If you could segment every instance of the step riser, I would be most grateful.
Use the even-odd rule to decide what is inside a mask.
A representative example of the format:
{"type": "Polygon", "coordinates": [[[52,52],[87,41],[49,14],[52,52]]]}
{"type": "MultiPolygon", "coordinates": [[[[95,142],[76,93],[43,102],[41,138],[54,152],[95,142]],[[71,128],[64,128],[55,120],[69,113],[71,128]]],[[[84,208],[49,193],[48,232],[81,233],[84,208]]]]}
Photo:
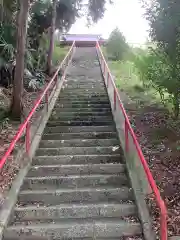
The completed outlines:
{"type": "Polygon", "coordinates": [[[110,112],[91,112],[93,111],[89,112],[65,112],[59,111],[61,112],[56,112],[56,114],[51,114],[53,115],[49,118],[52,119],[56,119],[64,117],[69,118],[69,120],[70,120],[74,118],[78,118],[78,117],[82,118],[86,117],[86,116],[90,118],[91,117],[101,116],[104,117],[111,117],[112,115],[112,113],[110,112]]]}
{"type": "Polygon", "coordinates": [[[90,164],[92,165],[61,165],[53,167],[53,166],[47,167],[49,166],[38,166],[32,167],[28,173],[27,177],[54,176],[61,176],[72,175],[76,175],[81,174],[79,175],[92,174],[119,174],[124,173],[125,169],[124,170],[124,165],[118,164],[111,164],[107,165],[107,164],[94,165],[90,164]]]}
{"type": "Polygon", "coordinates": [[[97,155],[116,154],[122,154],[122,152],[120,149],[104,147],[105,148],[97,147],[98,148],[92,147],[84,148],[78,147],[76,148],[68,147],[66,148],[53,148],[55,149],[49,148],[42,148],[44,149],[39,148],[36,155],[39,156],[47,155],[51,156],[56,155],[89,155],[93,154],[97,155]]]}
{"type": "Polygon", "coordinates": [[[103,86],[101,85],[97,86],[99,85],[93,86],[84,86],[84,88],[80,87],[82,88],[74,88],[71,86],[65,86],[65,85],[62,87],[61,94],[64,93],[70,93],[74,95],[81,93],[83,94],[86,93],[91,93],[93,96],[94,94],[97,95],[95,94],[99,95],[104,94],[102,95],[107,95],[106,90],[107,89],[103,86]]]}
{"type": "Polygon", "coordinates": [[[126,176],[123,173],[119,176],[115,175],[111,176],[103,176],[99,175],[99,177],[94,176],[90,176],[82,177],[84,176],[79,177],[75,176],[75,178],[71,177],[64,177],[59,178],[59,177],[56,178],[48,177],[48,175],[46,179],[39,180],[35,179],[29,179],[31,178],[26,179],[22,187],[22,190],[33,190],[60,189],[68,189],[88,187],[115,187],[119,187],[124,185],[128,186],[128,180],[126,176]]]}
{"type": "Polygon", "coordinates": [[[116,218],[135,215],[137,214],[135,205],[130,204],[128,205],[119,205],[115,204],[117,205],[108,205],[96,206],[90,205],[80,206],[76,205],[75,207],[55,207],[43,208],[33,209],[35,208],[20,210],[21,209],[15,210],[15,218],[17,222],[18,220],[25,221],[35,221],[43,219],[46,220],[56,220],[69,218],[68,219],[78,218],[82,219],[87,218],[96,218],[105,217],[109,218],[111,217],[116,218]]]}
{"type": "Polygon", "coordinates": [[[129,223],[125,224],[122,225],[117,222],[116,224],[111,222],[107,224],[105,223],[92,223],[86,224],[88,223],[74,225],[72,226],[64,225],[66,226],[57,225],[57,227],[56,228],[54,224],[51,224],[47,229],[46,225],[47,226],[46,224],[45,227],[35,226],[34,227],[28,226],[20,228],[10,228],[9,231],[5,231],[5,239],[8,240],[39,240],[44,239],[42,240],[57,239],[67,239],[71,240],[75,239],[79,240],[80,238],[84,239],[85,238],[89,238],[96,239],[100,238],[102,240],[102,238],[112,238],[136,235],[140,235],[142,232],[140,225],[140,224],[135,223],[127,224],[129,223]],[[31,237],[30,239],[27,233],[31,233],[31,237]],[[18,237],[21,236],[21,239],[18,237]]]}
{"type": "Polygon", "coordinates": [[[99,120],[106,121],[104,120],[108,121],[112,121],[110,122],[114,123],[112,116],[106,116],[108,117],[104,116],[63,116],[57,117],[59,116],[54,116],[50,118],[50,121],[58,121],[56,120],[61,121],[101,121],[99,120]]]}
{"type": "Polygon", "coordinates": [[[96,140],[98,139],[92,140],[88,140],[79,139],[75,140],[71,140],[67,141],[63,140],[62,141],[54,140],[42,140],[40,144],[40,148],[49,148],[68,147],[82,147],[95,146],[93,147],[100,146],[107,146],[118,145],[119,143],[118,139],[108,139],[96,140]]]}
{"type": "Polygon", "coordinates": [[[112,120],[110,121],[83,121],[85,122],[79,121],[49,121],[47,124],[48,127],[61,126],[108,126],[112,125],[112,120]]]}
{"type": "Polygon", "coordinates": [[[98,190],[98,191],[94,189],[90,191],[91,190],[81,191],[77,190],[76,192],[72,191],[74,192],[69,191],[69,192],[58,191],[47,193],[49,192],[43,193],[37,192],[37,194],[34,194],[34,192],[25,193],[25,195],[22,191],[19,196],[19,204],[25,205],[34,204],[56,205],[64,203],[82,203],[80,202],[87,203],[107,202],[110,200],[116,202],[131,200],[133,200],[132,190],[131,192],[128,188],[121,188],[123,189],[106,190],[108,189],[98,190]]]}
{"type": "Polygon", "coordinates": [[[89,103],[83,104],[84,103],[80,104],[68,103],[63,104],[59,102],[58,104],[57,102],[55,107],[58,108],[85,108],[89,107],[93,109],[109,108],[110,108],[110,104],[97,104],[99,103],[95,104],[87,104],[89,103]]]}
{"type": "Polygon", "coordinates": [[[69,112],[67,113],[72,112],[83,113],[83,112],[87,113],[85,112],[94,112],[107,113],[111,112],[111,109],[109,108],[91,108],[87,106],[85,107],[87,108],[71,108],[73,107],[69,108],[66,108],[62,107],[64,108],[59,107],[55,107],[54,110],[54,111],[61,112],[69,112]]]}
{"type": "Polygon", "coordinates": [[[108,101],[110,99],[106,96],[108,95],[100,96],[96,96],[92,94],[89,93],[85,94],[84,93],[82,94],[73,95],[69,93],[70,94],[66,93],[68,94],[61,94],[59,98],[60,100],[63,99],[61,100],[66,99],[70,99],[70,101],[74,101],[72,100],[76,101],[81,100],[87,101],[92,99],[97,102],[101,101],[101,100],[105,101],[104,100],[108,101]]]}
{"type": "Polygon", "coordinates": [[[47,156],[43,157],[37,157],[33,160],[32,164],[35,165],[51,165],[64,164],[62,165],[69,164],[98,164],[103,163],[101,164],[108,163],[120,163],[124,160],[123,159],[120,155],[118,156],[114,155],[105,155],[103,156],[95,155],[93,156],[55,156],[51,157],[47,156]]]}
{"type": "Polygon", "coordinates": [[[95,126],[89,127],[85,126],[75,127],[63,126],[65,127],[59,126],[55,126],[57,127],[46,127],[44,132],[45,134],[50,133],[75,133],[92,132],[97,132],[95,133],[101,132],[105,132],[103,133],[110,132],[114,132],[116,131],[115,126],[95,126]]]}
{"type": "Polygon", "coordinates": [[[87,96],[89,95],[85,96],[71,96],[67,95],[69,96],[63,96],[65,97],[61,96],[59,97],[58,102],[62,102],[60,103],[67,102],[71,103],[75,102],[73,103],[78,102],[76,103],[80,102],[83,102],[88,103],[86,102],[93,103],[109,103],[109,98],[107,97],[99,97],[87,96]]]}
{"type": "Polygon", "coordinates": [[[81,133],[59,133],[47,134],[43,135],[42,139],[45,140],[68,140],[73,138],[74,139],[81,139],[79,138],[88,139],[102,139],[117,138],[117,133],[115,132],[105,132],[107,133],[101,132],[98,133],[94,132],[83,132],[81,133]]]}
{"type": "Polygon", "coordinates": [[[110,104],[108,99],[102,100],[102,99],[97,101],[93,99],[92,100],[88,99],[87,100],[81,99],[74,99],[69,98],[61,100],[59,99],[57,100],[57,104],[76,104],[74,105],[80,104],[87,105],[89,104],[94,105],[101,104],[101,105],[103,104],[110,105],[110,104]]]}
{"type": "Polygon", "coordinates": [[[66,82],[68,83],[66,83],[63,85],[63,89],[60,91],[70,91],[72,92],[80,90],[78,91],[84,91],[89,90],[87,91],[92,91],[92,89],[95,89],[97,93],[98,92],[106,92],[106,89],[104,84],[103,83],[95,84],[91,83],[93,84],[83,84],[77,85],[70,83],[66,82]]]}

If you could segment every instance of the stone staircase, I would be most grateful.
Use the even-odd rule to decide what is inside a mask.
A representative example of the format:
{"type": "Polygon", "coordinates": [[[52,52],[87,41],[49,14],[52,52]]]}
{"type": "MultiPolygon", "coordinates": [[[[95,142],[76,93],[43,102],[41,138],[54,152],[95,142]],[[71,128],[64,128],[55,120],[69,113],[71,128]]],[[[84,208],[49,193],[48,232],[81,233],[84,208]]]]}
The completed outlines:
{"type": "Polygon", "coordinates": [[[77,48],[71,65],[68,71],[65,83],[55,107],[46,127],[31,167],[26,177],[19,193],[18,200],[11,217],[8,226],[5,230],[3,239],[8,240],[28,240],[83,239],[92,240],[115,239],[143,239],[141,225],[138,219],[138,214],[128,176],[123,156],[112,115],[108,96],[102,79],[99,65],[94,48],[77,48]]]}

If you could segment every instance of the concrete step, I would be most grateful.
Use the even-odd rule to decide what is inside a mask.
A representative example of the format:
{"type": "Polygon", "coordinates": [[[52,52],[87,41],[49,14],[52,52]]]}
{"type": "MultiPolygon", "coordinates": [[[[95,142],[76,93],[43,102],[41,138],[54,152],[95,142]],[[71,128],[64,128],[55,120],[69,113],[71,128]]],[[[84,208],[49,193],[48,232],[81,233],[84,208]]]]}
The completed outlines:
{"type": "Polygon", "coordinates": [[[72,203],[70,204],[79,203],[88,203],[107,202],[112,201],[116,203],[119,203],[129,201],[133,201],[133,193],[131,188],[126,187],[114,188],[100,187],[98,188],[90,188],[68,189],[61,189],[51,190],[53,189],[45,190],[26,190],[20,192],[18,198],[18,205],[23,206],[31,205],[42,206],[49,206],[56,205],[64,203],[72,203]]]}
{"type": "Polygon", "coordinates": [[[120,146],[111,146],[107,147],[72,147],[46,148],[39,148],[36,153],[37,156],[42,156],[47,155],[51,156],[52,155],[89,155],[94,154],[99,155],[112,154],[122,154],[122,149],[121,151],[120,146]]]}
{"type": "Polygon", "coordinates": [[[104,107],[100,108],[95,108],[91,107],[93,108],[86,106],[88,107],[83,108],[85,107],[81,108],[83,107],[77,108],[72,107],[68,108],[67,107],[65,108],[60,108],[57,106],[55,106],[54,111],[61,112],[81,112],[79,113],[86,112],[84,113],[89,112],[102,112],[106,113],[107,111],[107,113],[111,112],[111,108],[107,107],[109,108],[102,108],[104,107]]]}
{"type": "Polygon", "coordinates": [[[56,103],[57,104],[82,104],[80,105],[84,104],[83,105],[91,104],[95,105],[93,104],[110,104],[109,99],[99,99],[98,101],[93,99],[89,100],[91,99],[73,99],[73,100],[70,98],[66,98],[68,99],[58,99],[56,103]]]}
{"type": "Polygon", "coordinates": [[[49,121],[53,121],[51,120],[56,121],[58,120],[63,121],[101,121],[99,120],[106,121],[111,121],[113,124],[113,119],[112,115],[106,116],[87,116],[89,115],[85,116],[72,116],[68,115],[64,116],[59,116],[53,115],[55,116],[51,116],[49,120],[49,121]]]}
{"type": "Polygon", "coordinates": [[[39,147],[42,148],[48,148],[69,147],[85,147],[92,146],[90,147],[97,146],[106,146],[119,145],[119,141],[116,137],[116,139],[81,139],[63,140],[42,140],[39,147]]]}
{"type": "Polygon", "coordinates": [[[84,81],[79,82],[78,80],[78,82],[66,81],[68,82],[64,82],[63,87],[65,87],[65,89],[71,90],[73,91],[75,89],[83,89],[81,90],[86,89],[96,88],[101,88],[99,87],[106,89],[104,84],[105,83],[101,81],[99,82],[82,82],[84,81]]]}
{"type": "Polygon", "coordinates": [[[24,190],[44,190],[60,188],[61,189],[68,189],[88,187],[102,187],[100,186],[109,187],[119,187],[124,185],[128,186],[128,181],[127,177],[123,172],[119,175],[113,174],[114,175],[103,174],[83,175],[79,175],[61,176],[61,172],[60,175],[54,176],[48,174],[42,177],[29,177],[25,178],[23,185],[21,189],[24,190]]]}
{"type": "Polygon", "coordinates": [[[95,112],[91,111],[85,112],[78,111],[80,112],[63,112],[62,110],[60,111],[56,111],[54,110],[50,118],[51,119],[57,119],[63,117],[69,117],[69,120],[76,117],[87,117],[85,116],[94,117],[98,116],[111,117],[112,115],[112,113],[110,112],[95,112]]]}
{"type": "Polygon", "coordinates": [[[73,92],[75,89],[75,91],[77,90],[86,91],[86,90],[93,91],[91,90],[95,89],[97,93],[99,91],[104,91],[105,93],[106,89],[104,83],[96,83],[98,84],[92,83],[88,83],[90,84],[86,83],[77,84],[69,83],[68,82],[63,85],[63,89],[60,91],[67,91],[65,90],[73,92]]]}
{"type": "Polygon", "coordinates": [[[109,121],[106,120],[102,121],[104,120],[98,121],[99,120],[95,121],[78,121],[74,120],[70,121],[59,121],[55,120],[57,121],[49,120],[51,121],[48,121],[47,125],[48,127],[59,126],[100,126],[113,125],[113,120],[109,121]]]}
{"type": "Polygon", "coordinates": [[[108,163],[110,164],[85,164],[77,165],[79,164],[71,165],[40,165],[32,166],[29,171],[27,175],[27,177],[31,177],[50,176],[66,176],[73,175],[100,174],[121,174],[125,172],[124,164],[108,163]]]}
{"type": "Polygon", "coordinates": [[[77,95],[68,96],[70,95],[62,96],[60,95],[58,99],[59,101],[64,102],[62,101],[76,102],[80,101],[87,102],[89,101],[90,102],[102,103],[103,102],[109,103],[109,100],[108,96],[103,96],[105,97],[99,96],[99,97],[88,95],[84,96],[86,95],[77,96],[77,95]]]}
{"type": "MultiPolygon", "coordinates": [[[[123,156],[122,156],[119,154],[115,155],[77,155],[71,156],[73,155],[67,156],[68,155],[60,156],[41,156],[37,157],[37,155],[33,160],[32,164],[35,165],[53,165],[64,164],[62,165],[69,164],[96,164],[115,163],[122,163],[123,161],[123,156]]],[[[124,168],[125,170],[125,167],[124,168]]]]}
{"type": "Polygon", "coordinates": [[[108,98],[107,94],[99,95],[101,94],[97,95],[93,94],[93,90],[92,92],[77,92],[71,93],[73,92],[63,91],[65,92],[61,92],[59,96],[60,99],[69,97],[70,95],[72,100],[73,99],[86,100],[91,99],[98,100],[102,98],[103,99],[108,99],[108,98]]]}
{"type": "Polygon", "coordinates": [[[97,204],[84,204],[86,205],[76,204],[73,205],[69,204],[62,204],[58,206],[40,207],[33,206],[21,207],[16,207],[14,211],[15,219],[15,221],[35,221],[43,219],[44,220],[54,220],[54,221],[62,219],[74,219],[74,218],[78,219],[93,218],[95,219],[107,217],[105,218],[115,218],[126,217],[130,216],[137,215],[137,210],[135,205],[133,204],[121,204],[103,203],[99,203],[97,204]]]}
{"type": "Polygon", "coordinates": [[[45,134],[48,133],[74,133],[91,132],[105,132],[103,133],[107,132],[111,132],[116,131],[116,130],[115,126],[111,125],[109,126],[58,126],[50,127],[46,127],[44,132],[45,134]]]}
{"type": "Polygon", "coordinates": [[[42,138],[44,140],[68,140],[72,138],[75,139],[102,139],[117,138],[117,134],[114,130],[113,132],[89,132],[71,133],[54,133],[44,134],[42,138]]]}
{"type": "Polygon", "coordinates": [[[70,87],[70,88],[63,86],[60,94],[68,93],[74,95],[79,94],[77,95],[81,94],[80,95],[88,94],[88,93],[94,96],[95,95],[102,95],[103,93],[103,97],[105,95],[107,95],[106,88],[103,86],[98,86],[98,85],[94,87],[93,86],[89,87],[88,86],[84,86],[84,88],[79,88],[75,87],[75,88],[70,87]]]}
{"type": "Polygon", "coordinates": [[[78,219],[66,221],[61,221],[49,223],[45,223],[33,222],[35,223],[28,222],[28,225],[19,224],[12,226],[8,227],[4,234],[4,239],[7,240],[13,239],[14,240],[39,240],[41,239],[46,240],[55,239],[53,240],[68,239],[80,239],[80,238],[84,239],[88,238],[97,239],[107,238],[105,239],[113,238],[133,236],[142,234],[142,230],[140,224],[140,223],[129,222],[119,219],[108,219],[105,218],[98,220],[89,219],[91,220],[78,219]]]}
{"type": "Polygon", "coordinates": [[[65,83],[69,84],[71,83],[75,85],[80,84],[91,84],[104,83],[103,79],[100,77],[99,79],[89,78],[87,80],[86,76],[82,78],[78,77],[80,78],[76,79],[73,77],[66,76],[65,83]]]}
{"type": "Polygon", "coordinates": [[[73,88],[78,88],[82,89],[86,88],[87,89],[91,89],[91,87],[95,87],[94,88],[97,86],[98,87],[102,86],[104,88],[105,85],[103,81],[89,81],[91,82],[79,81],[81,80],[74,82],[76,81],[69,81],[69,80],[65,82],[64,83],[63,87],[64,86],[68,88],[71,88],[73,91],[73,88]]]}
{"type": "Polygon", "coordinates": [[[100,104],[102,103],[98,104],[100,103],[82,103],[84,102],[80,103],[67,103],[69,102],[62,104],[64,103],[58,102],[57,102],[55,106],[55,107],[62,108],[84,108],[88,107],[96,109],[94,108],[111,108],[109,103],[107,104],[108,103],[102,104],[104,103],[100,104]]]}

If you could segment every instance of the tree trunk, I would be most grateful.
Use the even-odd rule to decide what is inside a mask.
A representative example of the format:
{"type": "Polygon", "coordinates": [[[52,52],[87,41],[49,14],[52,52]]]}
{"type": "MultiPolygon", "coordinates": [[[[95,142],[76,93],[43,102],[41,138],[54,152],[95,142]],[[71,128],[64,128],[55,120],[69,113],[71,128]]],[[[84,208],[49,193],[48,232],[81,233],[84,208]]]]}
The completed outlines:
{"type": "Polygon", "coordinates": [[[22,107],[22,97],[24,86],[23,87],[24,67],[24,61],[26,46],[27,25],[28,16],[29,10],[30,0],[19,0],[19,4],[20,8],[17,14],[18,14],[17,19],[17,47],[16,52],[17,50],[16,57],[16,64],[14,80],[13,85],[13,95],[11,111],[13,117],[19,119],[20,119],[21,115],[22,107]]]}
{"type": "Polygon", "coordinates": [[[179,94],[177,93],[175,93],[173,99],[174,113],[174,118],[177,119],[178,118],[180,109],[179,108],[179,94]]]}
{"type": "Polygon", "coordinates": [[[47,70],[48,74],[50,74],[52,65],[52,59],[54,48],[55,33],[56,17],[57,12],[56,11],[57,4],[57,0],[53,0],[53,4],[52,17],[52,22],[50,32],[50,41],[48,53],[47,66],[47,70]]]}

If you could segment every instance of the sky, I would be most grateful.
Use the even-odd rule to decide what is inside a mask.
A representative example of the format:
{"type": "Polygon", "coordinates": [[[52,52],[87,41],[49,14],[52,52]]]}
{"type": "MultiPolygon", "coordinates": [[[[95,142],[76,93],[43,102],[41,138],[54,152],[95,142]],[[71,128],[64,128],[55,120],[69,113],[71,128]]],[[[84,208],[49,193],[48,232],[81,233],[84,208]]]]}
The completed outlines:
{"type": "Polygon", "coordinates": [[[97,24],[94,25],[89,28],[86,26],[86,22],[84,18],[78,19],[71,29],[69,33],[74,33],[78,34],[82,33],[87,34],[102,34],[103,37],[108,38],[109,35],[114,28],[118,27],[124,35],[129,44],[137,45],[145,43],[148,36],[148,22],[144,19],[143,14],[144,12],[140,5],[139,0],[114,0],[114,5],[108,5],[105,14],[104,18],[100,20],[97,24]]]}

